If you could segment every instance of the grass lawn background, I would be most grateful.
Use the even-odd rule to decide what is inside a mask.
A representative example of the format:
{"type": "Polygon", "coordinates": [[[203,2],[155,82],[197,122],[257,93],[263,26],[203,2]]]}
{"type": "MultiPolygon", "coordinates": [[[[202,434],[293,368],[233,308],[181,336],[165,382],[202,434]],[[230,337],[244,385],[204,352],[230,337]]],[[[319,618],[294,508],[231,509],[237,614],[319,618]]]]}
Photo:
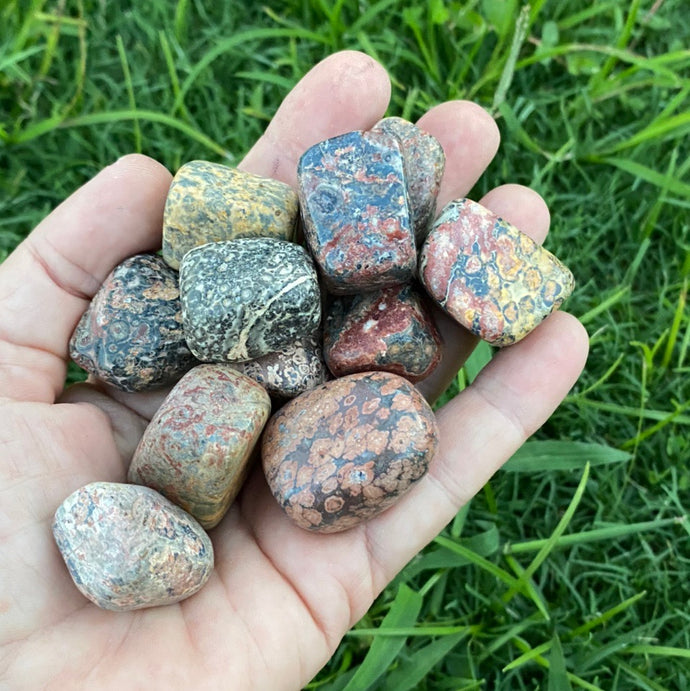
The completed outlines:
{"type": "MultiPolygon", "coordinates": [[[[590,333],[591,353],[584,375],[552,419],[383,593],[309,689],[690,689],[690,528],[685,516],[690,502],[690,320],[686,304],[690,263],[690,40],[687,0],[643,1],[535,0],[529,8],[511,0],[404,2],[400,0],[271,0],[266,3],[179,1],[6,0],[0,4],[0,260],[49,211],[96,172],[124,153],[141,150],[174,170],[187,160],[203,158],[233,165],[250,148],[289,89],[316,61],[341,48],[363,49],[387,67],[394,86],[390,114],[416,119],[430,106],[452,98],[474,99],[495,115],[503,137],[497,157],[470,196],[476,198],[495,185],[515,181],[533,187],[546,198],[554,218],[547,246],[571,267],[579,283],[566,308],[580,317],[590,333]]],[[[478,348],[447,396],[462,388],[491,355],[489,347],[478,348]]]]}

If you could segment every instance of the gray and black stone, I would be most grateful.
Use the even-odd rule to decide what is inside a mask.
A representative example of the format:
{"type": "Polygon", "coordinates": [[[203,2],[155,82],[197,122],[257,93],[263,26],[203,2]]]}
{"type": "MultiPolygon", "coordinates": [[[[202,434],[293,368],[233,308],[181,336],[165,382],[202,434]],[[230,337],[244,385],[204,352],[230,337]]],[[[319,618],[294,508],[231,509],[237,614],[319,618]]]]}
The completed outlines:
{"type": "Polygon", "coordinates": [[[229,241],[211,243],[194,248],[185,255],[180,268],[180,288],[184,328],[188,345],[198,359],[208,362],[240,362],[253,359],[278,350],[316,332],[321,320],[320,290],[315,266],[303,247],[287,241],[267,238],[245,238],[229,241]]]}
{"type": "Polygon", "coordinates": [[[74,362],[98,379],[124,391],[133,392],[173,383],[197,363],[186,344],[183,331],[177,272],[169,267],[159,255],[143,254],[127,258],[108,275],[80,320],[70,340],[70,355],[74,362]]]}

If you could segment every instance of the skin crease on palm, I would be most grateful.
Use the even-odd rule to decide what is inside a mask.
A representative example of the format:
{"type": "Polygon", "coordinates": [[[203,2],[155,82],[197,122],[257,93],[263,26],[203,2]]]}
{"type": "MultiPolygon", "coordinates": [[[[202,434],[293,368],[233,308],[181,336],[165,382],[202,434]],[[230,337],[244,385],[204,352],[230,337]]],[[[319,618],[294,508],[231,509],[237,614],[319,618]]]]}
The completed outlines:
{"type": "MultiPolygon", "coordinates": [[[[577,320],[563,312],[554,313],[523,341],[500,352],[471,386],[439,411],[440,447],[428,474],[397,505],[370,522],[338,535],[315,535],[292,526],[271,497],[259,468],[253,473],[235,505],[212,534],[217,563],[209,582],[197,595],[177,605],[125,613],[101,611],[77,592],[53,541],[50,526],[55,508],[76,488],[93,481],[124,481],[131,453],[164,393],[124,394],[86,383],[63,392],[68,339],[87,303],[109,271],[125,257],[160,246],[162,211],[171,173],[149,158],[130,154],[102,171],[48,216],[0,268],[0,688],[155,688],[300,689],[328,661],[345,632],[362,616],[385,585],[425,544],[432,540],[523,441],[545,421],[577,379],[587,355],[587,336],[577,320]]],[[[384,69],[365,54],[343,51],[328,58],[312,69],[286,98],[271,124],[240,165],[243,169],[295,184],[297,158],[312,144],[345,131],[369,128],[386,112],[391,87],[384,69]]],[[[468,192],[497,152],[500,137],[493,119],[477,105],[460,101],[441,104],[427,112],[418,123],[439,139],[448,157],[438,207],[468,192]]],[[[519,185],[502,185],[479,201],[541,242],[548,231],[549,213],[539,195],[519,185]]],[[[441,318],[445,352],[441,367],[422,387],[430,400],[443,390],[476,343],[468,333],[441,318]]]]}

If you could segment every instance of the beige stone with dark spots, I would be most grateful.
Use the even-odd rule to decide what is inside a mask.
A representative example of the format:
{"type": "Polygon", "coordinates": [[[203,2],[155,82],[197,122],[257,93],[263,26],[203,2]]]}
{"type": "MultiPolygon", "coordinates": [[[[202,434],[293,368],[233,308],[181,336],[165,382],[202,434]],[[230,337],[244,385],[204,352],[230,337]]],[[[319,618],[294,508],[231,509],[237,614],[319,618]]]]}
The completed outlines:
{"type": "Polygon", "coordinates": [[[190,249],[209,242],[224,241],[248,237],[268,237],[293,241],[298,215],[298,200],[296,192],[288,184],[215,163],[197,160],[186,163],[177,172],[171,184],[165,204],[162,245],[163,257],[169,266],[178,270],[183,257],[190,249]]]}

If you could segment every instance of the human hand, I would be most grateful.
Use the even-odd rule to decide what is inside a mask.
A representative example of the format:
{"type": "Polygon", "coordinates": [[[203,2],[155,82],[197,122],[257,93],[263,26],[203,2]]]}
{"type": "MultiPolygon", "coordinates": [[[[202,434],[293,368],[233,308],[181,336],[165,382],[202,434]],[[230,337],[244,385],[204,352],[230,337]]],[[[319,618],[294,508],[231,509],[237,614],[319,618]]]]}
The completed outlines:
{"type": "MultiPolygon", "coordinates": [[[[309,681],[331,656],[345,632],[366,612],[376,596],[414,554],[429,542],[536,428],[546,420],[580,374],[587,351],[586,333],[573,317],[557,311],[521,342],[498,353],[473,384],[439,411],[440,447],[428,473],[399,503],[373,520],[347,532],[331,535],[310,534],[292,525],[271,496],[258,466],[234,505],[212,535],[216,556],[215,570],[205,587],[191,599],[166,607],[122,613],[99,610],[76,590],[54,543],[50,526],[55,509],[74,489],[93,481],[125,481],[128,460],[164,393],[128,394],[85,383],[63,392],[69,337],[88,301],[110,270],[127,256],[159,247],[163,207],[171,175],[152,159],[130,155],[107,168],[57,208],[0,267],[0,564],[0,683],[13,688],[131,688],[151,682],[169,688],[298,689],[309,681]]],[[[334,134],[371,127],[387,108],[390,86],[382,67],[361,53],[343,52],[320,63],[289,94],[267,130],[241,164],[243,169],[296,184],[296,161],[307,147],[334,134]]],[[[448,157],[438,207],[467,193],[496,153],[499,135],[491,116],[468,102],[449,102],[431,109],[418,123],[439,139],[448,157]]],[[[508,184],[493,190],[480,202],[541,242],[548,231],[549,215],[543,200],[526,188],[508,184]]],[[[443,390],[477,341],[466,332],[442,319],[445,354],[440,369],[421,386],[431,399],[443,390]]]]}

